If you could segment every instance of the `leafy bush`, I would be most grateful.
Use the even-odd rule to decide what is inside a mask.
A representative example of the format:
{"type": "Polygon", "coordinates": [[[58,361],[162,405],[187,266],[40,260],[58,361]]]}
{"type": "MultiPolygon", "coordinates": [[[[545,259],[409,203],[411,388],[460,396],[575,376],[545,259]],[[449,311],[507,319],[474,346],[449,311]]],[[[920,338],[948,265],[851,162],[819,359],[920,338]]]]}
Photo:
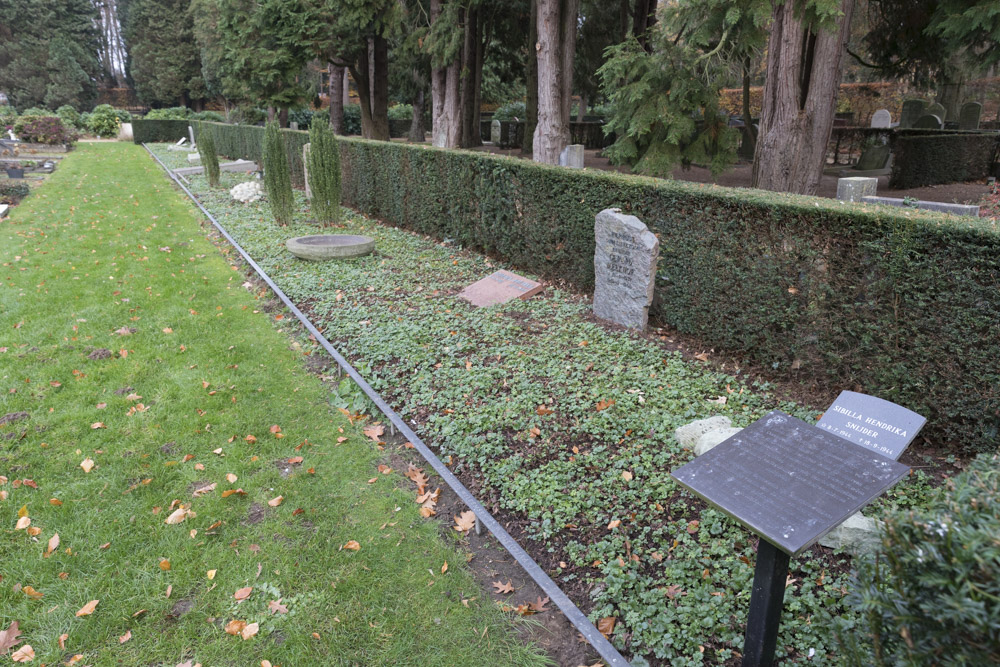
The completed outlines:
{"type": "Polygon", "coordinates": [[[92,112],[88,120],[88,129],[97,136],[104,138],[116,137],[119,131],[120,121],[114,108],[107,104],[97,105],[92,112]]]}
{"type": "Polygon", "coordinates": [[[183,120],[189,118],[190,110],[186,107],[180,106],[170,108],[154,109],[148,112],[143,119],[147,120],[183,120]]]}
{"type": "Polygon", "coordinates": [[[133,139],[136,144],[163,142],[173,143],[188,136],[188,124],[195,125],[185,120],[152,120],[138,119],[133,121],[133,139]]]}
{"type": "Polygon", "coordinates": [[[214,140],[214,132],[210,126],[203,126],[200,130],[197,136],[197,146],[206,177],[210,187],[217,187],[219,184],[220,168],[214,140]]]}
{"type": "Polygon", "coordinates": [[[266,110],[250,106],[242,105],[232,110],[229,115],[230,122],[235,124],[250,125],[256,125],[265,121],[267,117],[266,110]]]}
{"type": "Polygon", "coordinates": [[[69,128],[82,129],[84,127],[81,123],[81,115],[72,105],[63,105],[56,110],[56,114],[62,121],[65,126],[69,128]]]}
{"type": "Polygon", "coordinates": [[[299,107],[299,108],[290,109],[288,116],[289,123],[296,122],[301,130],[306,130],[310,127],[315,114],[314,110],[299,107]]]}
{"type": "Polygon", "coordinates": [[[76,132],[66,127],[58,117],[49,116],[47,117],[22,117],[18,122],[17,136],[23,141],[51,145],[65,144],[72,143],[76,138],[76,132]],[[25,122],[21,123],[22,118],[25,122]]]}
{"type": "Polygon", "coordinates": [[[194,113],[189,116],[189,120],[200,120],[216,122],[225,122],[225,117],[220,113],[213,111],[203,111],[194,113]]]}
{"type": "Polygon", "coordinates": [[[15,182],[8,180],[2,180],[0,183],[0,203],[12,205],[17,203],[29,194],[30,190],[29,185],[24,182],[15,182]]]}
{"type": "Polygon", "coordinates": [[[286,158],[284,141],[281,130],[275,121],[270,121],[265,127],[263,147],[264,180],[269,203],[276,222],[283,226],[289,224],[292,220],[294,201],[290,176],[289,164],[286,158]]]}
{"type": "Polygon", "coordinates": [[[361,112],[360,105],[354,104],[349,104],[344,106],[344,120],[343,129],[344,135],[361,135],[361,112]]]}
{"type": "Polygon", "coordinates": [[[403,103],[394,105],[388,108],[388,120],[412,121],[412,105],[403,103]]]}
{"type": "Polygon", "coordinates": [[[859,562],[848,601],[864,620],[856,627],[842,621],[836,631],[847,661],[860,665],[927,665],[938,664],[973,665],[1000,664],[1000,540],[1000,455],[978,457],[968,469],[942,486],[929,508],[918,511],[898,512],[887,517],[879,555],[859,562]]]}
{"type": "Polygon", "coordinates": [[[321,116],[315,118],[310,129],[309,173],[309,183],[312,197],[311,205],[314,216],[320,224],[332,225],[340,222],[340,171],[339,146],[326,118],[321,116]]]}
{"type": "Polygon", "coordinates": [[[12,127],[18,115],[16,110],[13,106],[7,105],[0,105],[0,129],[12,127]]]}
{"type": "Polygon", "coordinates": [[[26,116],[43,117],[55,115],[55,114],[47,109],[38,107],[32,107],[25,110],[20,113],[21,116],[26,116]]]}
{"type": "Polygon", "coordinates": [[[114,110],[117,117],[120,123],[126,123],[131,122],[132,118],[132,114],[128,110],[115,108],[114,110]]]}
{"type": "Polygon", "coordinates": [[[493,120],[508,121],[518,120],[523,121],[526,119],[526,107],[524,102],[520,101],[509,102],[497,108],[493,115],[493,120]]]}
{"type": "Polygon", "coordinates": [[[946,134],[907,133],[895,137],[892,145],[894,156],[890,184],[893,189],[904,189],[944,183],[968,181],[986,177],[989,173],[1000,145],[1000,138],[993,134],[954,132],[946,134]]]}

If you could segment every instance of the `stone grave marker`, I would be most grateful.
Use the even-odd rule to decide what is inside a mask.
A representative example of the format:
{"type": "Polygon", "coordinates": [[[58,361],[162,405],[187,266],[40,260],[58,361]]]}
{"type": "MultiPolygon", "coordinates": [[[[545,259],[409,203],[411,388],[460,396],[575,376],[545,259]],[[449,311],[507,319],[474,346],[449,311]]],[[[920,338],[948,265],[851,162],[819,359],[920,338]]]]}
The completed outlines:
{"type": "Polygon", "coordinates": [[[606,209],[597,214],[595,221],[595,284],[593,310],[595,316],[631,328],[644,331],[648,321],[648,309],[652,302],[659,247],[659,241],[637,217],[624,214],[618,209],[606,209]]]}
{"type": "Polygon", "coordinates": [[[959,121],[959,130],[978,130],[979,126],[983,105],[977,102],[967,102],[961,107],[959,121]]]}
{"type": "MultiPolygon", "coordinates": [[[[309,174],[308,169],[311,146],[310,142],[303,145],[302,162],[304,175],[305,191],[305,195],[307,199],[311,199],[311,189],[309,181],[309,174]]],[[[873,192],[868,194],[875,194],[873,192]]]]}
{"type": "Polygon", "coordinates": [[[909,467],[779,411],[772,411],[740,432],[670,474],[673,479],[760,536],[743,651],[743,666],[772,665],[778,633],[789,561],[904,477],[909,471],[909,467]]]}
{"type": "Polygon", "coordinates": [[[289,124],[289,128],[293,131],[298,131],[299,127],[299,126],[298,122],[294,121],[290,121],[289,124]]]}
{"type": "Polygon", "coordinates": [[[580,144],[572,144],[566,146],[561,152],[559,159],[559,165],[571,168],[580,169],[584,168],[584,145],[580,144]]]}
{"type": "Polygon", "coordinates": [[[886,109],[879,109],[872,115],[870,128],[887,128],[891,127],[891,113],[886,109]]]}
{"type": "Polygon", "coordinates": [[[506,270],[499,270],[465,288],[458,296],[475,306],[482,307],[505,303],[515,298],[527,299],[543,290],[542,284],[506,270]]]}
{"type": "Polygon", "coordinates": [[[903,102],[899,126],[901,128],[912,128],[917,119],[924,113],[924,109],[927,105],[927,101],[920,99],[911,99],[903,102]]]}
{"type": "Polygon", "coordinates": [[[182,137],[181,139],[177,141],[175,145],[178,146],[182,146],[187,140],[187,138],[186,137],[182,137]]]}
{"type": "Polygon", "coordinates": [[[817,426],[849,441],[872,450],[896,461],[927,421],[924,417],[901,406],[877,397],[850,391],[843,391],[819,421],[817,426]]]}
{"type": "Polygon", "coordinates": [[[188,127],[188,131],[190,139],[190,142],[192,149],[195,147],[195,139],[193,127],[189,125],[188,127]]]}
{"type": "Polygon", "coordinates": [[[917,120],[913,126],[914,129],[941,129],[943,126],[943,122],[939,116],[932,114],[926,114],[917,119],[917,120]]]}
{"type": "Polygon", "coordinates": [[[352,235],[313,235],[309,236],[291,238],[286,241],[286,247],[293,254],[302,259],[317,261],[336,259],[345,259],[364,256],[373,252],[375,245],[374,239],[368,236],[352,235]]]}
{"type": "Polygon", "coordinates": [[[935,115],[943,121],[946,119],[947,114],[946,109],[942,104],[936,102],[931,104],[924,110],[923,115],[935,115]]]}
{"type": "Polygon", "coordinates": [[[490,139],[493,144],[499,146],[500,145],[502,136],[501,131],[501,124],[499,120],[492,120],[490,126],[490,139]]]}
{"type": "Polygon", "coordinates": [[[848,177],[838,179],[837,192],[836,198],[841,201],[848,202],[861,202],[864,196],[875,196],[877,189],[878,179],[871,177],[848,177]]]}
{"type": "Polygon", "coordinates": [[[890,156],[890,149],[888,145],[875,145],[867,148],[863,151],[855,168],[856,170],[863,171],[877,170],[885,168],[890,156]]]}
{"type": "Polygon", "coordinates": [[[201,155],[198,153],[189,153],[187,156],[187,162],[194,164],[200,163],[201,159],[201,155]]]}

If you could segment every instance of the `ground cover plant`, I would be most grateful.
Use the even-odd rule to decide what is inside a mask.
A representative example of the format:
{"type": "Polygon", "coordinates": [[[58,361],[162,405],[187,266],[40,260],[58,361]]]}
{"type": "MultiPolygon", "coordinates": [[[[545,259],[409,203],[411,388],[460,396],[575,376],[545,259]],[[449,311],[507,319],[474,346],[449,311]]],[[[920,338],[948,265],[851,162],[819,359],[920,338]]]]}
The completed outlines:
{"type": "MultiPolygon", "coordinates": [[[[683,492],[669,479],[669,470],[692,458],[673,438],[674,429],[695,419],[723,413],[742,427],[776,406],[809,421],[817,420],[817,411],[775,400],[764,386],[753,386],[740,377],[707,371],[667,350],[656,336],[644,338],[600,325],[590,317],[587,299],[550,285],[539,298],[478,310],[456,298],[457,291],[502,266],[486,257],[347,213],[339,233],[374,236],[378,252],[369,257],[340,263],[310,263],[295,259],[284,250],[285,239],[317,232],[302,194],[296,192],[296,213],[290,226],[276,229],[264,202],[241,204],[194,176],[190,184],[201,200],[291,297],[296,299],[377,390],[431,443],[487,506],[498,513],[538,560],[624,651],[648,657],[652,663],[681,665],[726,662],[741,648],[755,554],[754,536],[683,492]]],[[[818,547],[792,563],[778,655],[823,664],[837,663],[829,630],[833,617],[853,612],[844,608],[848,559],[818,547]]],[[[877,506],[918,504],[925,495],[926,477],[918,472],[877,506]]],[[[161,144],[156,155],[178,167],[182,163],[161,144]]],[[[229,188],[248,176],[223,173],[222,185],[229,188]]],[[[342,400],[354,400],[350,382],[341,385],[342,400]]]]}
{"type": "Polygon", "coordinates": [[[464,570],[465,554],[442,541],[392,474],[381,474],[376,446],[351,420],[330,406],[327,387],[302,367],[312,347],[288,339],[289,319],[243,286],[244,279],[205,237],[193,209],[139,146],[106,143],[83,145],[0,226],[0,323],[0,663],[34,654],[33,664],[292,665],[367,664],[539,664],[543,661],[511,635],[509,623],[464,570]]]}

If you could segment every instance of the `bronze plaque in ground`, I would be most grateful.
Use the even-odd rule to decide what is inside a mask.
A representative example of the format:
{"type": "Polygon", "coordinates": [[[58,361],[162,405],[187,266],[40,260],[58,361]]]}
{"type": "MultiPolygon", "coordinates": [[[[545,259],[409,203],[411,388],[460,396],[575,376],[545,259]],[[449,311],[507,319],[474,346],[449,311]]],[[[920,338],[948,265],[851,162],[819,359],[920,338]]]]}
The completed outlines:
{"type": "Polygon", "coordinates": [[[773,411],[693,461],[673,471],[671,476],[682,485],[731,516],[784,552],[796,556],[906,475],[909,470],[907,466],[779,411],[773,411]]]}
{"type": "Polygon", "coordinates": [[[476,306],[488,306],[507,302],[515,298],[527,299],[541,291],[544,286],[539,283],[505,270],[500,270],[466,287],[458,296],[476,306]]]}

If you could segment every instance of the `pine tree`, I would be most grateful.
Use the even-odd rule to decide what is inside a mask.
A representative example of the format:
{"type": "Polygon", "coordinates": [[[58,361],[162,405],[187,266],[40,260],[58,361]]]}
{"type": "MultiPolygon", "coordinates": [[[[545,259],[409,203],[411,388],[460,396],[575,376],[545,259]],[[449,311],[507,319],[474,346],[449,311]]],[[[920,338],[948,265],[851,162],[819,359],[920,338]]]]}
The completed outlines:
{"type": "Polygon", "coordinates": [[[265,130],[263,153],[264,179],[267,195],[275,222],[283,226],[288,224],[292,221],[294,202],[289,167],[286,154],[283,135],[276,121],[267,122],[265,130]]]}
{"type": "Polygon", "coordinates": [[[220,178],[220,169],[214,139],[214,131],[210,125],[203,123],[200,128],[199,135],[197,139],[197,145],[204,171],[210,187],[218,187],[220,178]]]}
{"type": "Polygon", "coordinates": [[[327,121],[320,113],[313,118],[310,130],[310,147],[308,161],[308,174],[312,197],[311,203],[313,215],[321,225],[334,225],[340,221],[341,174],[340,170],[339,145],[327,121]]]}

